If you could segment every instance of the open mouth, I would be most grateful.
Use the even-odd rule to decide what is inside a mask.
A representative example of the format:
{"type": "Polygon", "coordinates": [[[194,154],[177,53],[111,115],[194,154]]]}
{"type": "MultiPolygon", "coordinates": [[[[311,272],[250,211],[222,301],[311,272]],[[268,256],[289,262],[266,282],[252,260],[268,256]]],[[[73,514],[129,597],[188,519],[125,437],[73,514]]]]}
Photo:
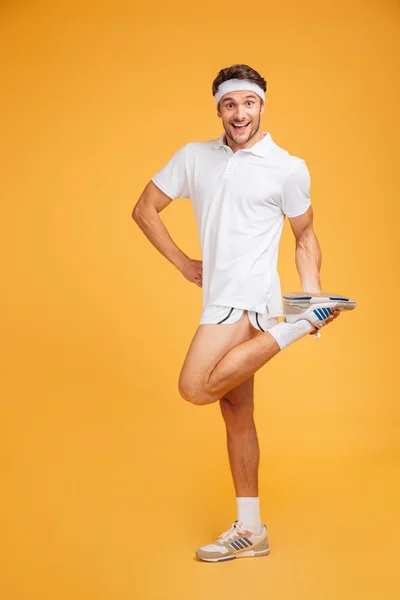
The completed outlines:
{"type": "Polygon", "coordinates": [[[240,132],[246,131],[247,127],[248,127],[249,123],[238,125],[236,125],[232,123],[233,128],[237,131],[240,132]]]}

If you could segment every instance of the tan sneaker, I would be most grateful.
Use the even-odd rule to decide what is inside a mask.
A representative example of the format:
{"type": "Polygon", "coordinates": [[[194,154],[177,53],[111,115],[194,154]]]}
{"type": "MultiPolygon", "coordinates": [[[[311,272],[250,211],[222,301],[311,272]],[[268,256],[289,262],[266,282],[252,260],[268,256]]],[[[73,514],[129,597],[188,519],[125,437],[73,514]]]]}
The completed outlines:
{"type": "Polygon", "coordinates": [[[257,535],[244,528],[241,521],[236,520],[224,533],[220,535],[214,543],[199,548],[196,552],[197,557],[203,561],[216,562],[221,562],[238,558],[264,556],[270,554],[266,525],[264,524],[261,534],[257,535]]]}

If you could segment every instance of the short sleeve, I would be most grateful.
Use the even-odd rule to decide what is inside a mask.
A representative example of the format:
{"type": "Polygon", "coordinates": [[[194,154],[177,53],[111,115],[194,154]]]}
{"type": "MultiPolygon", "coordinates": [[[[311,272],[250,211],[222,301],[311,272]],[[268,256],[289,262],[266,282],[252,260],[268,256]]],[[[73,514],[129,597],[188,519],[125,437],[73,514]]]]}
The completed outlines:
{"type": "Polygon", "coordinates": [[[304,160],[300,159],[300,161],[287,177],[283,185],[280,196],[280,207],[283,213],[289,217],[289,218],[298,216],[306,212],[311,203],[310,198],[310,175],[308,169],[304,160]]]}
{"type": "Polygon", "coordinates": [[[187,171],[187,144],[176,152],[165,166],[152,177],[152,180],[156,186],[160,188],[166,195],[173,199],[178,198],[189,198],[189,193],[187,171]]]}

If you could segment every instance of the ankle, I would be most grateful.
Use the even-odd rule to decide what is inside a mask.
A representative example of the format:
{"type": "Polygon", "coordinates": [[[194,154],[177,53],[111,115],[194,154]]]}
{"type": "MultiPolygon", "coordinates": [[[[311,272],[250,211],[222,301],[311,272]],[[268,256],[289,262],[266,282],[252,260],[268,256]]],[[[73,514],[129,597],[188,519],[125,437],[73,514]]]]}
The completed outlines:
{"type": "Polygon", "coordinates": [[[237,500],[238,516],[238,520],[242,522],[243,526],[247,529],[256,534],[260,534],[263,526],[261,522],[260,514],[259,497],[257,496],[253,497],[249,496],[239,496],[235,499],[237,500]]]}
{"type": "Polygon", "coordinates": [[[280,348],[282,350],[290,344],[310,333],[314,328],[310,322],[304,319],[302,319],[294,323],[282,322],[274,326],[267,331],[273,337],[280,348]]]}

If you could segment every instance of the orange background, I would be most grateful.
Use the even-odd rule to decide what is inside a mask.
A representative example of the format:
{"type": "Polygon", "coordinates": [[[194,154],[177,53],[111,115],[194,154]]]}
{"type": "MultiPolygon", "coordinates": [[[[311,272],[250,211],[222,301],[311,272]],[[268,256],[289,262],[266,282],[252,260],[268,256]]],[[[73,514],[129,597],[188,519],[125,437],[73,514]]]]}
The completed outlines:
{"type": "MultiPolygon", "coordinates": [[[[398,261],[399,6],[394,0],[323,3],[296,1],[216,4],[208,0],[194,6],[175,0],[169,3],[73,2],[4,2],[1,7],[2,253],[1,473],[2,595],[3,600],[126,600],[197,599],[240,596],[285,600],[398,598],[400,591],[398,570],[399,502],[398,261]],[[155,249],[131,219],[131,211],[149,179],[186,142],[213,139],[222,132],[210,89],[219,69],[239,62],[251,65],[268,81],[266,108],[260,124],[280,146],[305,159],[310,172],[316,232],[323,251],[322,288],[356,298],[358,307],[324,330],[319,341],[310,337],[292,345],[256,374],[256,420],[261,448],[260,495],[262,518],[269,530],[271,555],[259,560],[241,560],[213,566],[194,560],[195,548],[210,542],[236,518],[236,505],[226,449],[225,428],[217,405],[198,407],[183,401],[177,390],[178,375],[201,312],[201,292],[155,249]]],[[[161,216],[176,244],[191,258],[202,258],[191,201],[179,198],[161,216]]],[[[286,222],[280,248],[279,265],[283,292],[300,288],[294,261],[294,238],[286,222]]]]}

